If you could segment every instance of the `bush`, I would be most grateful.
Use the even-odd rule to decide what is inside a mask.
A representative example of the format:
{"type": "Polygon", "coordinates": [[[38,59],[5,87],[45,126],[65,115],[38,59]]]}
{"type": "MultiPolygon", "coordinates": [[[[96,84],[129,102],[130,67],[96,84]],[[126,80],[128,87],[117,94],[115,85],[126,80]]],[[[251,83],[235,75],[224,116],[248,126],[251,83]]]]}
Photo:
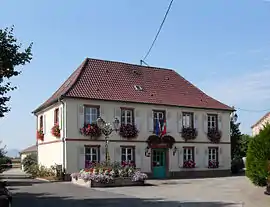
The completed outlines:
{"type": "Polygon", "coordinates": [[[35,165],[31,165],[28,170],[28,173],[32,175],[32,177],[39,177],[43,178],[48,177],[55,177],[55,171],[51,168],[46,168],[45,166],[34,164],[35,165]]]}
{"type": "Polygon", "coordinates": [[[236,158],[232,160],[231,167],[231,171],[233,174],[237,174],[238,173],[245,167],[244,164],[243,159],[241,158],[236,158]]]}
{"type": "Polygon", "coordinates": [[[246,162],[246,174],[247,176],[255,185],[260,186],[265,186],[267,183],[267,178],[269,174],[267,167],[268,167],[268,160],[270,160],[270,126],[268,123],[261,132],[256,136],[252,139],[250,141],[248,146],[246,162]]]}
{"type": "Polygon", "coordinates": [[[28,155],[23,159],[22,164],[24,168],[24,171],[28,173],[30,173],[29,169],[30,170],[34,170],[29,168],[31,168],[31,167],[36,165],[38,164],[37,161],[37,155],[35,154],[30,154],[28,155]]]}

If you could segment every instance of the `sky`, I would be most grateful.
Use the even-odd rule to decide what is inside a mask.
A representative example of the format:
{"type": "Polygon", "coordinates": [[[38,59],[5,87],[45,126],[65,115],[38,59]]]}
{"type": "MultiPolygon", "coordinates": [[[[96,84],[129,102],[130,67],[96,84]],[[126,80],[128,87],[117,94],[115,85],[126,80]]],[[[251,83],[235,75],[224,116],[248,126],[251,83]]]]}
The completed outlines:
{"type": "MultiPolygon", "coordinates": [[[[23,149],[35,143],[36,126],[35,117],[31,112],[49,97],[86,57],[127,62],[138,64],[149,48],[171,0],[100,0],[96,1],[82,0],[77,1],[51,0],[44,1],[28,0],[21,1],[11,0],[1,0],[0,25],[0,29],[14,25],[14,34],[25,48],[33,41],[33,59],[31,63],[21,68],[23,72],[20,76],[13,78],[11,82],[19,88],[10,94],[12,98],[9,104],[12,111],[0,120],[0,140],[10,149],[23,149]]],[[[236,106],[240,123],[240,128],[243,133],[251,133],[250,126],[254,123],[269,110],[270,90],[270,1],[256,0],[175,0],[158,39],[146,61],[151,66],[155,66],[175,69],[181,75],[211,96],[230,106],[236,106]]]]}

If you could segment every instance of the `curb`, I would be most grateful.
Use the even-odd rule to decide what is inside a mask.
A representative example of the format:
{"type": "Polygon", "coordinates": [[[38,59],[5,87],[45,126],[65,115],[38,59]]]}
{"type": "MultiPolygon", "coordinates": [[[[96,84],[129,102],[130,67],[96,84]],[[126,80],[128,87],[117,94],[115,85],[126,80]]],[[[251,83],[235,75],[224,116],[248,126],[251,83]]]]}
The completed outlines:
{"type": "Polygon", "coordinates": [[[34,179],[47,182],[53,182],[55,181],[51,181],[43,178],[38,178],[38,177],[34,179]]]}

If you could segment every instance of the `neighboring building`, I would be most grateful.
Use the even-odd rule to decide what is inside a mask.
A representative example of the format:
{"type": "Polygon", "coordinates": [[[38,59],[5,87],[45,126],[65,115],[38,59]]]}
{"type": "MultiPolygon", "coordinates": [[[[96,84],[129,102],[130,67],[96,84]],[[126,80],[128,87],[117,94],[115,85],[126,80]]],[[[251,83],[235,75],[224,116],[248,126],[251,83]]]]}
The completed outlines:
{"type": "Polygon", "coordinates": [[[20,152],[20,156],[21,166],[22,170],[24,170],[22,163],[23,159],[27,156],[31,154],[37,154],[37,145],[32,145],[34,146],[31,146],[25,149],[20,152]]]}
{"type": "Polygon", "coordinates": [[[233,109],[210,97],[172,70],[159,68],[142,66],[118,62],[100,60],[87,58],[79,67],[50,98],[33,112],[37,116],[38,144],[38,157],[39,163],[49,167],[54,164],[62,165],[68,175],[85,167],[90,161],[105,161],[105,145],[104,136],[95,139],[81,134],[80,130],[86,124],[94,122],[100,116],[105,120],[112,123],[116,117],[124,127],[129,124],[138,128],[138,136],[134,138],[125,138],[115,131],[110,135],[109,152],[111,161],[132,161],[136,162],[136,167],[156,178],[218,175],[229,174],[231,165],[230,138],[230,115],[233,109]],[[166,139],[176,141],[171,148],[168,144],[152,142],[155,138],[154,134],[156,130],[157,120],[164,127],[166,122],[166,139]],[[196,164],[196,168],[188,169],[182,167],[187,160],[193,160],[196,164]],[[218,168],[209,170],[209,162],[219,162],[218,168]],[[191,137],[187,141],[182,138],[183,128],[188,130],[184,134],[191,137]],[[217,140],[209,141],[208,132],[215,136],[217,140]],[[60,134],[52,134],[52,129],[55,125],[60,134]],[[219,142],[217,137],[222,135],[219,142]],[[146,144],[147,139],[151,144],[146,144]]]}
{"type": "Polygon", "coordinates": [[[270,112],[268,112],[253,125],[251,126],[252,132],[252,136],[257,136],[255,135],[259,134],[260,130],[263,129],[266,124],[270,122],[270,112]]]}

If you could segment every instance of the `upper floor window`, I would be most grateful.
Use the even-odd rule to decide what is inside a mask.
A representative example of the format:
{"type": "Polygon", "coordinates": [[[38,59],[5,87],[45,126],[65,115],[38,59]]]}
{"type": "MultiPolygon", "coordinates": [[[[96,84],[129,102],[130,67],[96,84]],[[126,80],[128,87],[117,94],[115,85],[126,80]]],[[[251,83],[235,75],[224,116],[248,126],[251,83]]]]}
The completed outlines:
{"type": "Polygon", "coordinates": [[[183,112],[183,127],[186,128],[193,128],[194,122],[194,118],[193,113],[183,112]]]}
{"type": "Polygon", "coordinates": [[[217,129],[217,115],[213,114],[208,114],[208,129],[217,129]]]}
{"type": "Polygon", "coordinates": [[[43,129],[43,117],[42,114],[39,118],[39,129],[43,129]]]}
{"type": "Polygon", "coordinates": [[[121,109],[121,124],[125,124],[125,125],[129,124],[133,124],[134,120],[134,110],[132,109],[121,109]]]}
{"type": "Polygon", "coordinates": [[[156,124],[158,124],[163,125],[165,118],[165,111],[153,111],[153,123],[154,129],[156,128],[156,124]]]}
{"type": "Polygon", "coordinates": [[[59,122],[59,108],[56,108],[54,111],[54,124],[58,124],[59,122]]]}
{"type": "Polygon", "coordinates": [[[99,116],[99,107],[91,106],[85,106],[84,109],[84,120],[85,124],[91,124],[95,122],[96,122],[96,121],[99,116]]]}

